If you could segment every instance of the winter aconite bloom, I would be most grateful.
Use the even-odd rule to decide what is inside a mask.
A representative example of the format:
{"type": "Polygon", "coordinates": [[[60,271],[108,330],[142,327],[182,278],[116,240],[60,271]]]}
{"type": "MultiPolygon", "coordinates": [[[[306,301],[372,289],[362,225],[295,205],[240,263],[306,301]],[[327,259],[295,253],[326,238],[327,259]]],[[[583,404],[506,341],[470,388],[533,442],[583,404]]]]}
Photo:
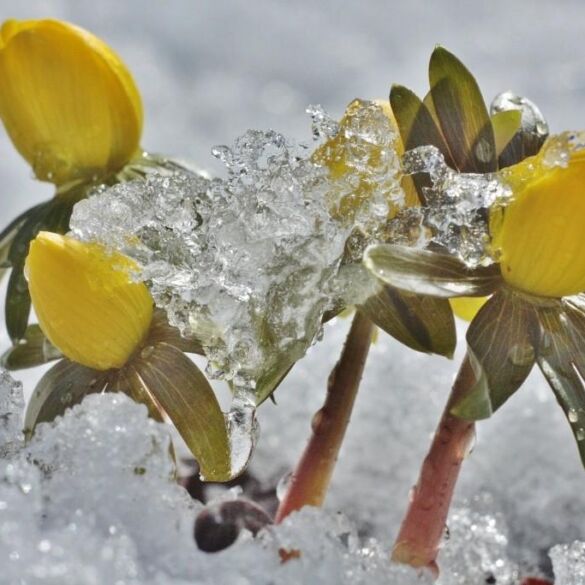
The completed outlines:
{"type": "Polygon", "coordinates": [[[20,21],[10,20],[5,22],[0,30],[0,116],[16,148],[32,167],[37,178],[60,185],[72,181],[93,179],[117,172],[137,153],[142,130],[143,115],[140,95],[128,70],[118,56],[102,41],[87,31],[68,23],[55,20],[20,21]]]}
{"type": "Polygon", "coordinates": [[[583,133],[567,132],[549,138],[539,153],[499,172],[498,180],[509,189],[509,197],[495,202],[489,213],[490,250],[495,262],[489,266],[472,269],[447,254],[395,246],[376,246],[367,251],[366,262],[378,277],[402,290],[413,292],[423,290],[441,298],[493,294],[472,319],[467,332],[468,354],[477,379],[472,388],[452,404],[452,412],[462,419],[475,420],[489,417],[521,386],[535,364],[539,366],[554,392],[570,423],[585,466],[585,354],[583,342],[585,338],[585,256],[582,249],[585,209],[583,186],[585,182],[585,144],[583,133]]]}
{"type": "Polygon", "coordinates": [[[119,253],[111,253],[99,244],[81,242],[67,236],[42,232],[32,241],[25,269],[35,310],[42,330],[56,349],[47,357],[45,344],[35,344],[37,338],[29,336],[28,357],[36,350],[45,354],[46,360],[58,358],[60,351],[65,357],[47,371],[38,384],[28,406],[25,423],[26,433],[32,433],[38,423],[52,420],[70,406],[80,402],[87,394],[106,391],[124,392],[137,401],[146,405],[152,417],[162,421],[164,414],[172,421],[199,463],[203,476],[223,482],[231,477],[230,449],[225,419],[212,389],[205,377],[184,352],[203,353],[196,338],[183,337],[168,324],[165,313],[153,310],[153,301],[146,286],[132,279],[139,267],[131,260],[119,253]]]}
{"type": "Polygon", "coordinates": [[[499,260],[503,279],[511,286],[535,295],[549,297],[564,297],[585,291],[585,254],[583,246],[585,229],[585,150],[579,150],[571,153],[567,160],[551,161],[551,149],[546,147],[538,154],[511,168],[506,178],[513,190],[513,199],[510,204],[495,211],[491,216],[492,245],[499,260]]]}
{"type": "Polygon", "coordinates": [[[98,370],[105,370],[122,367],[143,341],[150,326],[153,314],[153,302],[145,284],[131,281],[131,272],[137,268],[132,261],[117,253],[110,254],[99,244],[85,244],[71,238],[47,232],[41,232],[31,244],[25,270],[33,303],[41,327],[53,345],[71,360],[98,370]]]}

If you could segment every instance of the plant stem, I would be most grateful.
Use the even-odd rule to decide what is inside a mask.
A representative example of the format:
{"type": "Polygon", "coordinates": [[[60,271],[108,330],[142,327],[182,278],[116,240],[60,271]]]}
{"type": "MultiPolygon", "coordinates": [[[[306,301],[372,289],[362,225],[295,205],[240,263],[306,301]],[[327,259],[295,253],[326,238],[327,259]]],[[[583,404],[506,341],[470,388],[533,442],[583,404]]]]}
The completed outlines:
{"type": "Polygon", "coordinates": [[[463,460],[467,454],[475,433],[475,426],[473,422],[464,420],[452,415],[450,411],[455,401],[475,383],[475,376],[467,354],[461,366],[428,453],[423,463],[418,481],[411,493],[411,501],[394,546],[392,557],[394,561],[417,567],[427,567],[438,577],[438,568],[436,560],[444,533],[450,505],[463,460]]]}
{"type": "Polygon", "coordinates": [[[371,343],[374,326],[369,319],[358,311],[355,315],[340,358],[329,377],[326,399],[323,406],[314,416],[312,423],[312,434],[300,460],[290,479],[288,490],[277,511],[275,520],[278,524],[292,512],[300,509],[304,506],[319,506],[323,504],[350,418],[371,343]]]}

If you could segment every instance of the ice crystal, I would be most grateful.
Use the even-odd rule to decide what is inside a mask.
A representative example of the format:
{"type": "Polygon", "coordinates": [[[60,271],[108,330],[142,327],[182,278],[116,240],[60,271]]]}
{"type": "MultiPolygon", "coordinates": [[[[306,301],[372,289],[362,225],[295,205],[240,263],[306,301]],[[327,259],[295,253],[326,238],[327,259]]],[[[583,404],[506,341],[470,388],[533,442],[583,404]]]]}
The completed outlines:
{"type": "Polygon", "coordinates": [[[326,194],[328,207],[334,216],[352,226],[352,233],[347,246],[348,258],[359,262],[366,244],[388,240],[387,220],[405,205],[405,195],[401,185],[402,174],[400,157],[397,152],[398,132],[381,103],[355,99],[348,107],[334,134],[331,130],[333,126],[322,110],[315,108],[310,110],[313,116],[314,135],[328,137],[327,141],[314,152],[313,161],[330,171],[328,188],[326,194]]]}
{"type": "Polygon", "coordinates": [[[190,499],[186,491],[174,482],[167,428],[147,417],[146,408],[119,394],[91,395],[52,424],[40,424],[28,447],[23,446],[10,461],[0,460],[0,582],[33,585],[85,585],[123,583],[130,585],[167,585],[233,583],[267,585],[287,585],[316,582],[350,585],[374,585],[392,582],[402,585],[422,584],[414,570],[391,565],[386,551],[374,541],[362,544],[353,525],[340,515],[309,509],[293,516],[280,526],[266,528],[255,537],[244,528],[231,547],[213,554],[200,551],[194,540],[193,529],[202,505],[190,499]]]}
{"type": "Polygon", "coordinates": [[[446,583],[450,585],[468,585],[474,583],[496,583],[500,585],[515,585],[518,581],[519,569],[509,558],[507,529],[503,518],[500,514],[494,513],[494,505],[491,497],[486,495],[477,497],[469,505],[452,510],[448,522],[448,527],[445,545],[440,555],[439,561],[443,575],[438,584],[446,583]]]}
{"type": "Polygon", "coordinates": [[[497,174],[460,173],[448,167],[441,152],[435,146],[421,146],[405,153],[403,162],[405,172],[412,174],[427,173],[431,181],[431,185],[423,188],[426,206],[403,213],[394,221],[396,233],[393,239],[414,245],[425,246],[432,242],[440,245],[471,267],[490,264],[495,260],[490,255],[488,221],[489,209],[495,205],[504,205],[511,195],[511,190],[497,174]]]}
{"type": "Polygon", "coordinates": [[[96,239],[122,250],[139,261],[142,267],[140,278],[147,282],[157,304],[167,310],[170,320],[184,332],[197,334],[203,342],[215,376],[234,381],[236,386],[252,385],[286,356],[292,361],[302,355],[319,330],[322,315],[329,305],[329,288],[343,254],[348,229],[330,218],[324,203],[325,173],[310,163],[303,150],[292,147],[279,133],[250,131],[236,141],[234,148],[216,147],[213,152],[228,166],[227,180],[207,180],[199,176],[151,177],[147,181],[118,185],[76,207],[72,223],[75,233],[86,239],[96,239]]]}
{"type": "Polygon", "coordinates": [[[147,283],[158,306],[166,308],[171,323],[179,327],[183,333],[195,333],[204,344],[212,376],[231,380],[236,388],[252,388],[264,378],[277,379],[297,359],[301,357],[320,331],[322,316],[341,293],[335,281],[340,263],[347,251],[346,242],[351,233],[370,240],[377,237],[377,228],[385,222],[391,205],[397,205],[403,198],[398,176],[399,160],[394,149],[395,134],[388,118],[377,104],[355,101],[352,113],[339,128],[318,107],[311,110],[319,136],[335,140],[344,132],[341,150],[346,171],[340,177],[331,171],[331,165],[314,163],[309,148],[291,143],[277,132],[248,131],[231,146],[214,147],[213,154],[227,166],[227,178],[210,180],[198,175],[152,176],[143,181],[116,185],[76,205],[71,222],[74,234],[81,239],[100,241],[135,258],[141,266],[139,278],[147,283]],[[338,215],[339,201],[354,197],[357,185],[368,189],[350,205],[352,214],[338,215]]]}

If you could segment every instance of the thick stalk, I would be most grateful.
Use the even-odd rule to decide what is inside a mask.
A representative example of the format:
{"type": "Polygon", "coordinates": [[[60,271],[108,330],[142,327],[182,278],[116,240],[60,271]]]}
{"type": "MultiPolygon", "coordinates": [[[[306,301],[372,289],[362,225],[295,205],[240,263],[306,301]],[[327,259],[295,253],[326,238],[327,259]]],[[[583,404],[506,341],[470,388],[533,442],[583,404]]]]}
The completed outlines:
{"type": "Polygon", "coordinates": [[[438,568],[436,560],[444,533],[450,505],[462,463],[468,452],[474,436],[475,423],[458,418],[450,413],[453,403],[475,383],[475,377],[467,355],[461,366],[428,453],[423,463],[418,481],[411,493],[410,504],[394,546],[392,559],[416,567],[426,567],[438,576],[438,568]]]}
{"type": "Polygon", "coordinates": [[[323,504],[350,418],[371,343],[374,326],[369,319],[358,311],[355,315],[340,358],[329,377],[326,399],[323,406],[314,416],[312,423],[312,434],[301,458],[289,481],[288,489],[277,511],[275,522],[279,523],[292,512],[300,509],[304,506],[319,506],[323,504]]]}

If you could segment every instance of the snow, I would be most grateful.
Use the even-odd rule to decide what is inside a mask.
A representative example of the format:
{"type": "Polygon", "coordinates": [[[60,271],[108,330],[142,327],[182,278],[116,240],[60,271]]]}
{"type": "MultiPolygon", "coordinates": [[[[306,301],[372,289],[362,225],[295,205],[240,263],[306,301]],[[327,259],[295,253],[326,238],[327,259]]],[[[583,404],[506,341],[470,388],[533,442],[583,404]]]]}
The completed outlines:
{"type": "Polygon", "coordinates": [[[220,553],[210,554],[199,551],[193,537],[194,517],[203,509],[174,480],[168,428],[148,418],[146,409],[123,395],[107,394],[88,397],[82,404],[73,408],[54,424],[41,424],[32,441],[0,465],[0,583],[13,584],[155,584],[210,583],[267,584],[272,583],[329,582],[353,584],[384,583],[389,576],[400,578],[402,583],[419,583],[416,573],[401,567],[391,567],[384,550],[372,543],[366,548],[360,545],[354,529],[348,521],[339,515],[308,509],[277,528],[269,527],[254,540],[249,532],[243,532],[235,545],[220,553]],[[293,555],[286,564],[281,558],[288,553],[293,555]]]}
{"type": "MultiPolygon", "coordinates": [[[[195,520],[204,508],[175,483],[169,428],[148,418],[146,408],[119,394],[91,395],[52,424],[41,424],[31,441],[3,459],[0,468],[0,584],[156,584],[177,585],[184,583],[268,584],[291,585],[305,582],[356,585],[391,583],[398,585],[431,585],[431,577],[389,562],[388,550],[376,539],[359,537],[355,526],[341,514],[309,508],[292,515],[279,527],[268,525],[255,536],[243,528],[232,546],[215,554],[198,551],[193,535],[195,520]]],[[[481,581],[492,574],[503,585],[515,583],[516,567],[506,557],[507,538],[501,518],[491,514],[491,503],[476,501],[469,507],[453,511],[451,535],[445,546],[444,569],[439,585],[454,585],[481,581]]],[[[219,506],[238,501],[238,490],[226,491],[207,507],[217,517],[219,506]]],[[[0,416],[22,417],[22,404],[11,403],[0,416]]],[[[3,374],[2,390],[20,387],[3,374]]],[[[0,448],[13,443],[15,436],[4,438],[0,448]]]]}

